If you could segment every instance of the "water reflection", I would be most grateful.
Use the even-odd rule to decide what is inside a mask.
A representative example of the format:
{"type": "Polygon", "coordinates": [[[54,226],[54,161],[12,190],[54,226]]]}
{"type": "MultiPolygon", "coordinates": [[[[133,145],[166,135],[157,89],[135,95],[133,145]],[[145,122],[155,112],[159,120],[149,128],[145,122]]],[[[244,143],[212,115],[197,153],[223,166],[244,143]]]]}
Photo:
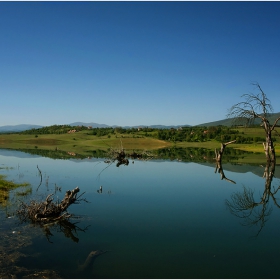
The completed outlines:
{"type": "Polygon", "coordinates": [[[49,243],[53,243],[51,240],[51,236],[54,236],[53,232],[62,233],[63,233],[65,237],[70,239],[74,242],[78,243],[79,242],[78,233],[81,232],[85,232],[88,228],[90,225],[84,228],[80,228],[77,224],[78,223],[73,223],[68,220],[62,220],[60,221],[59,221],[47,224],[32,224],[39,227],[42,229],[42,230],[49,243]]]}
{"type": "MultiPolygon", "coordinates": [[[[37,149],[18,149],[16,150],[33,155],[37,155],[54,159],[88,159],[92,158],[101,159],[106,159],[108,164],[113,161],[119,163],[119,167],[122,164],[127,164],[126,159],[130,158],[131,159],[148,160],[155,159],[172,160],[170,161],[176,160],[186,162],[203,162],[207,161],[212,162],[215,160],[215,151],[211,149],[201,148],[193,148],[174,147],[170,148],[163,148],[151,151],[135,150],[130,151],[125,149],[125,154],[115,149],[109,148],[106,150],[88,150],[86,155],[81,154],[77,153],[74,154],[56,149],[51,150],[37,149]]],[[[243,159],[245,155],[254,154],[251,152],[247,152],[227,147],[223,154],[223,162],[230,162],[235,161],[239,159],[243,159]]]]}
{"type": "MultiPolygon", "coordinates": [[[[165,148],[154,151],[156,158],[161,159],[172,160],[176,160],[184,162],[211,162],[215,161],[215,151],[211,149],[201,148],[190,148],[176,147],[171,148],[165,148]]],[[[234,160],[243,159],[245,155],[253,153],[230,148],[227,148],[223,154],[223,162],[231,162],[234,160]]]]}
{"type": "Polygon", "coordinates": [[[215,173],[219,172],[217,173],[219,173],[221,177],[221,181],[222,180],[226,179],[225,180],[234,184],[236,184],[236,182],[230,179],[225,176],[224,171],[222,166],[222,162],[220,161],[216,161],[216,166],[215,173]]]}
{"type": "Polygon", "coordinates": [[[280,208],[280,206],[277,201],[276,195],[280,188],[280,186],[275,188],[271,186],[274,175],[275,169],[275,162],[267,162],[265,167],[263,176],[265,180],[264,190],[261,196],[256,200],[254,196],[254,192],[251,188],[243,186],[243,192],[236,192],[231,195],[231,200],[226,200],[226,205],[232,214],[243,220],[240,224],[247,226],[256,226],[259,228],[256,236],[258,236],[268,220],[273,208],[269,203],[271,199],[277,208],[280,208]]]}
{"type": "Polygon", "coordinates": [[[86,228],[82,229],[75,224],[77,223],[72,223],[68,220],[74,216],[68,212],[68,207],[73,204],[80,204],[81,201],[88,202],[85,198],[82,199],[81,197],[84,193],[78,196],[77,196],[80,190],[78,186],[75,189],[66,191],[64,198],[60,201],[61,200],[54,201],[53,194],[49,194],[44,201],[33,199],[28,203],[21,200],[19,206],[16,211],[16,215],[21,223],[32,223],[33,225],[41,227],[48,241],[52,243],[50,240],[50,236],[53,236],[51,229],[60,232],[64,233],[64,236],[71,239],[72,241],[77,242],[79,241],[78,237],[73,234],[78,232],[76,231],[85,231],[88,226],[86,228]]]}
{"type": "MultiPolygon", "coordinates": [[[[276,260],[280,257],[277,248],[280,244],[277,238],[273,240],[266,237],[278,233],[276,223],[272,225],[272,230],[266,230],[249,244],[248,239],[248,228],[240,226],[225,208],[224,201],[231,196],[233,192],[243,191],[242,184],[262,187],[262,194],[258,201],[254,195],[256,204],[268,200],[273,203],[272,195],[275,191],[271,183],[270,193],[264,194],[262,176],[265,168],[255,165],[234,165],[229,163],[235,158],[241,159],[245,155],[227,148],[221,165],[215,165],[215,151],[203,149],[180,149],[165,149],[155,152],[158,156],[147,162],[135,158],[135,164],[123,165],[118,168],[113,167],[100,178],[95,177],[107,164],[103,161],[107,158],[78,160],[77,155],[68,160],[56,160],[17,153],[2,158],[12,166],[19,163],[25,170],[21,170],[25,180],[31,182],[34,192],[43,176],[42,182],[38,190],[38,195],[49,190],[58,195],[77,185],[86,192],[85,196],[92,204],[74,205],[71,211],[81,217],[77,220],[71,220],[66,224],[55,223],[47,225],[30,227],[29,235],[30,239],[29,248],[24,248],[25,255],[32,254],[36,257],[17,260],[17,267],[31,267],[39,271],[45,269],[56,271],[64,278],[222,278],[273,278],[278,275],[278,270],[266,261],[270,255],[276,260]],[[96,256],[94,252],[100,252],[107,248],[111,253],[96,256]],[[268,269],[259,272],[260,261],[268,269]],[[42,169],[41,176],[37,166],[42,169]],[[48,180],[45,188],[44,179],[48,180]]],[[[9,235],[18,230],[12,225],[2,227],[7,220],[2,219],[1,229],[9,235]]],[[[266,180],[276,174],[271,166],[265,169],[266,180]]],[[[12,169],[8,178],[22,180],[12,169]]],[[[17,273],[14,277],[21,278],[31,274],[17,273]]],[[[5,244],[4,237],[0,244],[5,244]]],[[[255,209],[264,205],[259,204],[255,209]]]]}

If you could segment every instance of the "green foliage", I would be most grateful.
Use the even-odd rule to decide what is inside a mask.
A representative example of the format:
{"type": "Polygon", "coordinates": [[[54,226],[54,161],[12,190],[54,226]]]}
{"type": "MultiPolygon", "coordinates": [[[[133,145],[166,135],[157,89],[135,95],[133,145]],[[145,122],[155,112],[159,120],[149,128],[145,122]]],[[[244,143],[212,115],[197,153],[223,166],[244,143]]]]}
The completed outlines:
{"type": "Polygon", "coordinates": [[[214,139],[220,142],[225,142],[235,140],[239,132],[235,129],[230,129],[229,127],[221,126],[215,126],[217,127],[211,126],[213,127],[184,127],[180,129],[162,129],[157,132],[157,138],[161,140],[177,142],[187,141],[188,142],[202,142],[209,141],[214,139]]]}
{"type": "MultiPolygon", "coordinates": [[[[244,127],[240,127],[236,128],[232,127],[217,125],[219,126],[202,126],[174,128],[168,128],[168,129],[144,127],[140,129],[136,128],[126,128],[118,127],[114,128],[110,127],[102,128],[90,128],[83,126],[57,125],[52,125],[52,126],[28,130],[20,133],[23,134],[28,134],[35,135],[35,138],[42,134],[60,134],[75,133],[83,131],[88,135],[99,137],[116,138],[153,138],[174,143],[181,142],[205,142],[215,140],[219,142],[227,142],[236,140],[236,144],[250,144],[260,142],[265,142],[265,138],[262,136],[263,132],[262,128],[253,126],[250,134],[247,133],[244,127]]],[[[73,140],[77,140],[76,138],[72,138],[73,140]]]]}
{"type": "Polygon", "coordinates": [[[85,130],[88,130],[88,128],[84,126],[79,126],[61,125],[51,125],[53,126],[48,126],[36,129],[32,129],[21,132],[21,134],[35,134],[35,137],[38,137],[39,134],[61,134],[68,133],[75,130],[77,132],[85,130]]]}
{"type": "Polygon", "coordinates": [[[4,190],[6,191],[14,189],[20,187],[25,187],[31,185],[28,183],[14,183],[13,181],[9,181],[5,180],[6,176],[4,175],[0,175],[0,190],[4,190]]]}
{"type": "Polygon", "coordinates": [[[41,155],[39,156],[55,159],[64,159],[66,160],[75,158],[76,159],[85,159],[90,157],[99,158],[105,158],[107,152],[103,150],[98,149],[96,150],[92,150],[86,151],[86,154],[82,154],[67,152],[61,150],[55,149],[55,150],[35,149],[37,150],[31,149],[16,149],[18,150],[27,153],[37,155],[41,155]]]}
{"type": "MultiPolygon", "coordinates": [[[[208,162],[215,161],[215,154],[214,150],[210,149],[202,148],[189,148],[175,147],[170,148],[166,148],[160,149],[153,151],[155,158],[159,159],[174,160],[185,162],[208,162]]],[[[224,152],[223,157],[223,161],[224,163],[228,162],[232,162],[233,160],[237,160],[244,157],[247,154],[252,154],[252,153],[230,148],[226,148],[224,152]]]]}

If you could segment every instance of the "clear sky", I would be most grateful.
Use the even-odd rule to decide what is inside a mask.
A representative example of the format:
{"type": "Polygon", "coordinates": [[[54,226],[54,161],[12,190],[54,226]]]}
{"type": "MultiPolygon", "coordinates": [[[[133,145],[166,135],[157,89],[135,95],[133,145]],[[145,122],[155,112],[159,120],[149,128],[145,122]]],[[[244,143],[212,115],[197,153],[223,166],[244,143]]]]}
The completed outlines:
{"type": "Polygon", "coordinates": [[[271,101],[275,112],[280,112],[280,2],[0,2],[0,82],[1,108],[0,125],[33,124],[41,125],[66,124],[78,121],[124,126],[145,125],[194,125],[224,119],[230,107],[241,100],[241,94],[258,93],[250,83],[258,82],[271,101]]]}

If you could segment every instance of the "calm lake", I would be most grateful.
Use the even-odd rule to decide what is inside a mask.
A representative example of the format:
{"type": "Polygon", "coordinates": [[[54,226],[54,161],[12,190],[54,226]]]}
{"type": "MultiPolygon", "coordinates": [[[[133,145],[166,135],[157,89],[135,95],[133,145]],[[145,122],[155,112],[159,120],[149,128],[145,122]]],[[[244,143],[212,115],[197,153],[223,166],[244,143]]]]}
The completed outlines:
{"type": "Polygon", "coordinates": [[[0,149],[0,174],[17,183],[28,182],[31,186],[12,190],[5,199],[1,199],[0,210],[1,227],[0,254],[9,249],[12,254],[21,253],[12,263],[1,262],[1,271],[11,269],[10,274],[20,279],[33,272],[47,270],[57,272],[56,277],[67,278],[279,278],[280,244],[280,192],[276,190],[280,186],[279,165],[275,169],[274,178],[263,177],[266,166],[232,164],[228,162],[223,163],[224,180],[216,170],[215,162],[206,159],[199,162],[162,159],[154,159],[147,161],[129,159],[129,165],[116,167],[115,163],[109,166],[102,158],[70,159],[54,159],[24,152],[0,149]],[[64,228],[56,223],[44,229],[27,223],[22,224],[14,213],[19,199],[27,202],[34,198],[44,200],[47,195],[53,193],[55,198],[62,199],[66,191],[74,189],[77,185],[86,200],[69,207],[69,212],[77,216],[69,219],[73,226],[64,228]],[[88,258],[89,253],[96,250],[108,251],[94,259],[88,258]],[[18,252],[12,252],[9,244],[14,244],[13,249],[18,252]],[[37,165],[42,173],[42,182],[40,186],[41,177],[37,165]]]}

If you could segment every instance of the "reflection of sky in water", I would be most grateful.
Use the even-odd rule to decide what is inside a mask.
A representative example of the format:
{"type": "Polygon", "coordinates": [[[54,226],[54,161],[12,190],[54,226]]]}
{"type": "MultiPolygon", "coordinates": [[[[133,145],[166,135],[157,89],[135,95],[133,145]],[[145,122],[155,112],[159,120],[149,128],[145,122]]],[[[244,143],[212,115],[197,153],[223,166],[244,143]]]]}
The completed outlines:
{"type": "MultiPolygon", "coordinates": [[[[211,167],[198,164],[162,161],[155,162],[131,161],[129,165],[116,168],[114,163],[109,167],[100,160],[84,161],[55,160],[33,156],[27,158],[10,156],[6,157],[1,153],[0,159],[1,167],[13,167],[13,169],[1,169],[0,174],[8,174],[8,180],[12,178],[16,181],[29,181],[35,189],[40,181],[37,164],[41,170],[44,178],[39,192],[46,192],[46,180],[48,180],[48,189],[53,192],[55,184],[62,187],[62,192],[56,195],[63,196],[66,190],[79,186],[85,197],[91,203],[70,206],[69,212],[83,216],[79,225],[82,227],[90,224],[88,231],[79,234],[80,242],[76,244],[56,233],[52,238],[56,245],[48,249],[48,254],[56,259],[58,255],[63,256],[74,266],[79,260],[83,260],[92,249],[106,249],[111,251],[100,258],[95,268],[96,276],[111,278],[119,277],[162,278],[183,278],[254,277],[261,276],[273,277],[275,269],[266,259],[279,258],[279,252],[274,248],[279,248],[279,209],[274,208],[267,224],[257,239],[249,238],[256,232],[255,228],[241,227],[239,219],[231,215],[225,205],[225,199],[229,199],[234,192],[241,191],[244,186],[254,188],[256,198],[261,196],[266,180],[249,172],[243,173],[224,171],[227,178],[236,181],[236,185],[220,179],[220,174],[215,173],[215,164],[211,167]],[[262,260],[271,270],[270,274],[264,274],[256,265],[262,260]],[[103,185],[103,192],[98,194],[99,185],[103,185]]],[[[43,238],[36,243],[36,251],[48,248],[43,238]]],[[[60,260],[60,270],[64,267],[60,260]]]]}

